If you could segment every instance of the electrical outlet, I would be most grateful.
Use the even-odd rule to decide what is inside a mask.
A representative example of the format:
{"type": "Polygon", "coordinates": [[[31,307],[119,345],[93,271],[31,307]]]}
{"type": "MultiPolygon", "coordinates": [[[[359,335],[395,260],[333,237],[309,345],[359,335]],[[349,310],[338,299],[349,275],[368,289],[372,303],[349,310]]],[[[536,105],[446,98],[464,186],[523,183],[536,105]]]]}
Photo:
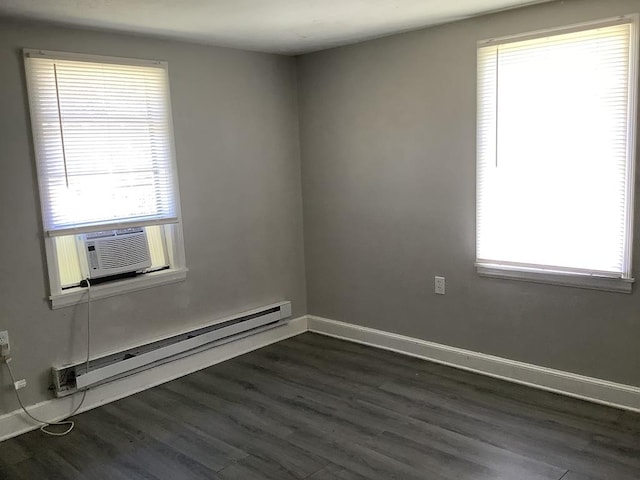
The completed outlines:
{"type": "Polygon", "coordinates": [[[437,294],[444,295],[445,293],[445,277],[437,276],[435,278],[435,293],[437,294]]]}
{"type": "Polygon", "coordinates": [[[9,354],[10,349],[9,336],[8,331],[1,331],[0,334],[0,355],[4,356],[8,356],[9,354]]]}

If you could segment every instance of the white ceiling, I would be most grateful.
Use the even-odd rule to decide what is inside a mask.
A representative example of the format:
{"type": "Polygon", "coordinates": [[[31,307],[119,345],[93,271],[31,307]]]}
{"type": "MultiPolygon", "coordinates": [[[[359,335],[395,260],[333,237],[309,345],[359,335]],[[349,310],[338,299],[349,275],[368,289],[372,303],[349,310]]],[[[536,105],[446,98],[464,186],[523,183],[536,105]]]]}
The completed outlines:
{"type": "Polygon", "coordinates": [[[485,13],[549,0],[227,0],[0,0],[0,15],[33,19],[78,26],[157,35],[209,44],[282,54],[299,54],[351,43],[485,13]]]}

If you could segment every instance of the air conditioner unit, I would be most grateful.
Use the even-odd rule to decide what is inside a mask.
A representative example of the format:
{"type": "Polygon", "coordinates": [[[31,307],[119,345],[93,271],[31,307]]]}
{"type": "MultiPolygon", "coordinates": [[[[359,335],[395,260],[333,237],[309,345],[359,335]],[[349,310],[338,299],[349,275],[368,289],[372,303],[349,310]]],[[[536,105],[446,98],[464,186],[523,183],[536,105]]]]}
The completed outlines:
{"type": "Polygon", "coordinates": [[[82,247],[86,254],[89,278],[93,279],[107,276],[140,271],[150,267],[151,263],[149,248],[145,229],[141,227],[112,230],[85,234],[81,236],[82,247]]]}

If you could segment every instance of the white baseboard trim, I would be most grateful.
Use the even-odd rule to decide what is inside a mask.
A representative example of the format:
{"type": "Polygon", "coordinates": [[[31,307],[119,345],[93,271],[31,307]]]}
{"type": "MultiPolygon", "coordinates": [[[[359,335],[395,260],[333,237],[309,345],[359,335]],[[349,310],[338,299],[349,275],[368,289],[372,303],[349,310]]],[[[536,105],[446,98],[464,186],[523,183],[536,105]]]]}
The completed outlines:
{"type": "MultiPolygon", "coordinates": [[[[303,333],[307,331],[307,317],[303,316],[291,320],[282,325],[224,344],[179,359],[114,381],[88,390],[86,398],[80,413],[131,395],[249,352],[303,333]]],[[[70,397],[48,400],[28,407],[29,412],[37,418],[51,422],[63,419],[74,409],[82,395],[77,394],[70,397]]],[[[7,439],[35,429],[40,426],[26,416],[21,409],[0,416],[0,442],[7,439]]]]}
{"type": "Polygon", "coordinates": [[[420,358],[461,369],[585,400],[631,411],[640,412],[640,387],[631,386],[507,359],[382,331],[314,316],[308,316],[308,327],[309,331],[420,358]]]}

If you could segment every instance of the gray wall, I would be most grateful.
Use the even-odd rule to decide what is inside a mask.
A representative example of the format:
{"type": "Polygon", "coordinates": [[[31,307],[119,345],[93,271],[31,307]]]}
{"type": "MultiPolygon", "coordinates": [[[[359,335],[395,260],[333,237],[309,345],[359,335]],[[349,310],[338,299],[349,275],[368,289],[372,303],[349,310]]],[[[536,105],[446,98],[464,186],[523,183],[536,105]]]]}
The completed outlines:
{"type": "MultiPolygon", "coordinates": [[[[474,271],[475,231],[476,41],[484,39],[640,11],[640,1],[623,0],[558,2],[468,20],[300,57],[298,63],[308,304],[311,314],[477,351],[633,385],[640,385],[640,291],[629,295],[478,277],[474,271]],[[447,276],[447,295],[437,297],[433,292],[434,274],[447,276]]],[[[634,272],[640,276],[640,231],[637,227],[634,272]]]]}
{"type": "MultiPolygon", "coordinates": [[[[21,51],[23,47],[168,60],[188,272],[187,281],[97,301],[93,305],[93,352],[103,352],[185,329],[232,313],[284,299],[292,300],[295,317],[306,313],[295,59],[290,58],[137,37],[0,21],[0,318],[0,330],[8,329],[11,335],[15,374],[28,379],[30,387],[22,391],[28,405],[46,399],[50,365],[83,358],[85,349],[85,306],[51,311],[47,301],[47,276],[44,260],[39,206],[21,51]]],[[[0,368],[0,414],[17,408],[4,366],[0,368]]]]}

